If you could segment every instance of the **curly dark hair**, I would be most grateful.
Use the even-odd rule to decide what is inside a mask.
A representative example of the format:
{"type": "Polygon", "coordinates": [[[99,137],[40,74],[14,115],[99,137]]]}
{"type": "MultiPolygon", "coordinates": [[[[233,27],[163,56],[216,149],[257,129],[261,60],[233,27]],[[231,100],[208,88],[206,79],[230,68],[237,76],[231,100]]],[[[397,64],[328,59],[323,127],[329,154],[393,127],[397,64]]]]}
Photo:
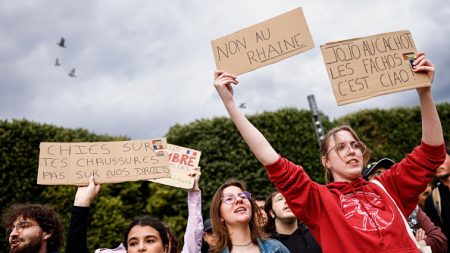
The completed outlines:
{"type": "Polygon", "coordinates": [[[1,220],[2,226],[6,229],[12,227],[14,223],[19,217],[32,219],[36,221],[41,229],[45,232],[51,234],[47,244],[47,250],[50,251],[57,250],[63,245],[64,235],[64,231],[62,222],[59,216],[50,206],[38,204],[32,204],[27,203],[23,204],[15,204],[11,206],[5,211],[3,212],[1,220]]]}

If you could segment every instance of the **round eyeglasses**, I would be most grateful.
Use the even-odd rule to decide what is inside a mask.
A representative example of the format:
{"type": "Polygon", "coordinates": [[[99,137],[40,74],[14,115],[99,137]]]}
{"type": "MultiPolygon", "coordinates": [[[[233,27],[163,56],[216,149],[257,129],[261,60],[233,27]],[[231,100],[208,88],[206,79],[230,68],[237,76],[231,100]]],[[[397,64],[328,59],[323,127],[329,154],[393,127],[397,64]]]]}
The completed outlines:
{"type": "Polygon", "coordinates": [[[251,193],[247,192],[248,191],[244,191],[242,192],[241,192],[236,195],[232,193],[230,193],[224,194],[222,198],[221,198],[223,203],[230,205],[235,203],[236,199],[236,196],[242,199],[242,200],[246,200],[249,201],[251,197],[251,193]]]}
{"type": "Polygon", "coordinates": [[[27,221],[20,221],[13,225],[13,226],[6,229],[6,234],[9,236],[12,232],[15,228],[17,232],[20,233],[26,228],[32,227],[38,225],[33,225],[31,222],[27,221]]]}
{"type": "Polygon", "coordinates": [[[350,142],[346,142],[338,143],[332,148],[326,152],[325,156],[327,156],[331,151],[335,150],[339,156],[343,157],[347,155],[349,153],[350,149],[350,148],[356,151],[362,152],[360,153],[363,154],[366,152],[366,145],[363,143],[359,141],[352,141],[350,142]]]}

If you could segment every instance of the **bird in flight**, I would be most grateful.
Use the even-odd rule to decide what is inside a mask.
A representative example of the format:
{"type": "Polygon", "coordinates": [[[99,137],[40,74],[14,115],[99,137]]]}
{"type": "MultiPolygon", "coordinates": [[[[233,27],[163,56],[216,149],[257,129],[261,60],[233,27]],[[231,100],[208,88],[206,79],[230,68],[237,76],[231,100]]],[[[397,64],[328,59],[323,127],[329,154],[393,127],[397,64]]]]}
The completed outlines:
{"type": "Polygon", "coordinates": [[[65,40],[62,36],[59,42],[59,43],[56,44],[59,46],[65,48],[66,47],[65,44],[65,40]]]}
{"type": "Polygon", "coordinates": [[[77,69],[73,68],[68,75],[71,77],[75,78],[76,77],[75,74],[75,70],[77,69]]]}
{"type": "Polygon", "coordinates": [[[60,66],[61,65],[58,58],[56,58],[54,66],[55,65],[56,66],[60,66]]]}
{"type": "Polygon", "coordinates": [[[239,108],[245,109],[246,108],[246,104],[245,103],[241,103],[239,106],[239,108]]]}

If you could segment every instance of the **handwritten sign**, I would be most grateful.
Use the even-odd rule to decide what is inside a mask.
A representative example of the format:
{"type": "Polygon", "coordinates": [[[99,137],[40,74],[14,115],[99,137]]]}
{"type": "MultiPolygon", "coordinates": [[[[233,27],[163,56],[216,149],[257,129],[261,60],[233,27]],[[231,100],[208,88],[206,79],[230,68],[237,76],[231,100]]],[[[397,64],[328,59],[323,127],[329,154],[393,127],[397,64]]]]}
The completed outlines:
{"type": "Polygon", "coordinates": [[[321,46],[321,50],[332,86],[335,97],[338,105],[346,104],[363,100],[380,95],[411,89],[430,86],[432,82],[425,73],[413,73],[412,68],[413,57],[416,51],[415,44],[409,31],[405,30],[395,32],[387,33],[366,37],[328,43],[321,46]]]}
{"type": "Polygon", "coordinates": [[[151,180],[151,181],[162,184],[180,188],[190,189],[193,187],[194,179],[187,175],[191,170],[198,167],[201,155],[201,151],[199,151],[179,146],[168,144],[167,150],[169,158],[170,168],[170,177],[151,180]]]}
{"type": "Polygon", "coordinates": [[[212,41],[211,42],[212,48],[217,68],[237,75],[248,72],[267,65],[275,63],[284,59],[308,50],[314,47],[313,41],[301,7],[293,10],[258,24],[246,28],[239,31],[212,41]]]}
{"type": "Polygon", "coordinates": [[[109,142],[92,142],[70,143],[56,143],[44,142],[40,143],[39,165],[37,181],[37,184],[48,185],[86,185],[89,181],[89,176],[94,175],[97,183],[113,183],[129,181],[145,180],[166,177],[170,177],[169,158],[164,151],[167,147],[167,142],[165,138],[159,139],[140,140],[109,142]]]}

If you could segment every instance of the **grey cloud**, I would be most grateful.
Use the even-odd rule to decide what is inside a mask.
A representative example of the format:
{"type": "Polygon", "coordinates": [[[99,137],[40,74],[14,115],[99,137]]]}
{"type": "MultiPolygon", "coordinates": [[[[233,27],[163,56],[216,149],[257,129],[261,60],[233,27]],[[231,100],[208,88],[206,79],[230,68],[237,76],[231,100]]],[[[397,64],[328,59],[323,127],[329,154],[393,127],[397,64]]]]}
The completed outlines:
{"type": "MultiPolygon", "coordinates": [[[[0,15],[2,19],[0,26],[0,114],[2,118],[25,118],[72,128],[83,127],[100,134],[125,135],[134,138],[158,137],[166,133],[171,125],[178,123],[184,124],[199,119],[227,115],[212,85],[215,66],[210,45],[211,40],[239,30],[299,6],[297,2],[281,3],[277,1],[262,2],[254,0],[244,2],[235,0],[218,2],[200,0],[155,2],[142,0],[131,3],[119,1],[63,1],[38,0],[36,1],[0,3],[0,15]],[[67,48],[63,49],[55,45],[62,35],[67,39],[67,48]],[[77,78],[69,78],[67,74],[73,66],[77,68],[77,78]],[[63,66],[55,68],[54,61],[58,56],[63,66]]],[[[236,101],[247,103],[246,113],[250,114],[290,106],[308,109],[307,95],[314,94],[320,109],[332,118],[364,108],[417,105],[417,96],[414,91],[392,94],[341,107],[336,104],[318,46],[330,41],[402,29],[411,29],[416,42],[436,65],[438,70],[432,89],[437,101],[450,101],[450,74],[446,70],[450,64],[447,49],[449,34],[449,13],[445,0],[418,3],[405,0],[395,2],[384,0],[373,2],[363,1],[350,5],[345,1],[305,1],[302,5],[316,45],[314,49],[273,65],[242,75],[235,96],[236,101]]]]}

